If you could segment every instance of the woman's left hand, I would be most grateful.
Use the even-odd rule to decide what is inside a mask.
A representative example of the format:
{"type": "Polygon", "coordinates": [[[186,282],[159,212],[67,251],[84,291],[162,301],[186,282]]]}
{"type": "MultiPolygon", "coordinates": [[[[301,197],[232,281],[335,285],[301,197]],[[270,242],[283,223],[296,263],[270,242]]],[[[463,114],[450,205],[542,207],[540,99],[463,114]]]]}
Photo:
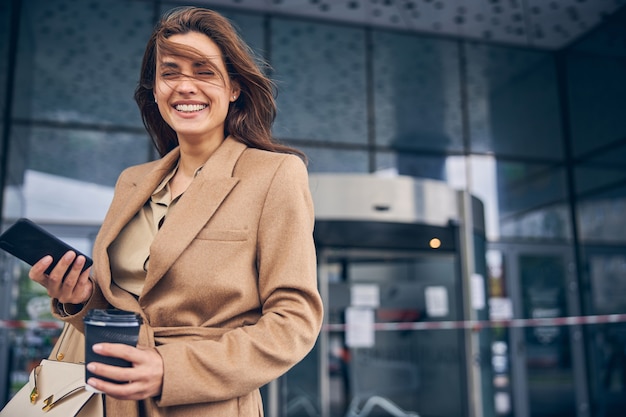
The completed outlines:
{"type": "Polygon", "coordinates": [[[118,384],[95,378],[89,378],[88,384],[114,398],[122,400],[140,400],[160,395],[162,390],[163,376],[163,361],[156,349],[144,348],[137,348],[123,344],[111,343],[98,343],[93,346],[94,352],[100,355],[120,358],[132,362],[132,367],[128,368],[114,366],[96,362],[91,362],[86,365],[89,371],[95,374],[118,381],[129,381],[125,383],[118,384]]]}

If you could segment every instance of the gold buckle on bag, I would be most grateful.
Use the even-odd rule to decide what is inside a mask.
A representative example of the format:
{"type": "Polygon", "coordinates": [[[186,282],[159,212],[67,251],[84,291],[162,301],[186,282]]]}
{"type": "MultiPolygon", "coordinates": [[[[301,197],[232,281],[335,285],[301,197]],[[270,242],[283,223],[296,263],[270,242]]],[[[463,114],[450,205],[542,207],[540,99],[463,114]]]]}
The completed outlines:
{"type": "Polygon", "coordinates": [[[41,409],[45,412],[49,411],[61,402],[76,393],[84,389],[84,388],[85,387],[81,386],[70,391],[59,398],[55,401],[53,401],[53,395],[50,396],[44,400],[44,407],[41,409]]]}

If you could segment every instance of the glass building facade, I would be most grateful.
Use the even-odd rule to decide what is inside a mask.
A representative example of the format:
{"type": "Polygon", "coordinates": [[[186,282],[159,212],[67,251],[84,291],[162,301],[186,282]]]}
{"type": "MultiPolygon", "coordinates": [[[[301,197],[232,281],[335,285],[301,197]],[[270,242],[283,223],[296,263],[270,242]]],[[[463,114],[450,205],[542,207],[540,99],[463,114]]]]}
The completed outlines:
{"type": "MultiPolygon", "coordinates": [[[[278,88],[278,115],[274,128],[275,137],[306,152],[311,173],[350,173],[407,176],[441,181],[480,199],[485,207],[485,258],[490,301],[511,307],[511,318],[524,319],[626,315],[626,139],[626,11],[623,7],[583,37],[559,50],[543,50],[282,15],[215,7],[233,21],[257,54],[269,62],[278,88]]],[[[87,253],[110,201],[117,176],[126,167],[156,158],[133,98],[145,43],[159,14],[181,3],[140,0],[26,0],[0,2],[0,163],[2,223],[5,228],[21,216],[31,218],[87,253]]],[[[493,373],[494,415],[525,417],[621,416],[626,408],[626,322],[593,323],[579,318],[564,325],[484,328],[493,342],[491,351],[480,357],[493,373]]],[[[26,381],[29,365],[47,354],[59,330],[27,324],[50,320],[47,296],[27,279],[27,267],[4,253],[0,255],[0,353],[1,405],[26,381]]],[[[287,415],[313,415],[317,412],[302,406],[293,414],[284,406],[287,415]]],[[[301,386],[314,387],[315,377],[301,386]]]]}

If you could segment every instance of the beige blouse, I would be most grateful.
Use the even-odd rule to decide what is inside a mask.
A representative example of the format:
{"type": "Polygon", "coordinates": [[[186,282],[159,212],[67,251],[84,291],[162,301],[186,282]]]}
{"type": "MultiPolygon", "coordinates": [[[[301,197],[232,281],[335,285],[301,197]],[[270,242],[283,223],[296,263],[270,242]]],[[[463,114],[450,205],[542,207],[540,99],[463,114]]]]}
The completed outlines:
{"type": "MultiPolygon", "coordinates": [[[[181,195],[172,200],[169,183],[178,168],[178,164],[163,180],[143,207],[123,229],[108,249],[113,280],[116,285],[136,296],[141,294],[149,264],[150,246],[156,234],[163,223],[168,212],[174,208],[181,195]]],[[[202,167],[195,171],[196,176],[202,167]]]]}

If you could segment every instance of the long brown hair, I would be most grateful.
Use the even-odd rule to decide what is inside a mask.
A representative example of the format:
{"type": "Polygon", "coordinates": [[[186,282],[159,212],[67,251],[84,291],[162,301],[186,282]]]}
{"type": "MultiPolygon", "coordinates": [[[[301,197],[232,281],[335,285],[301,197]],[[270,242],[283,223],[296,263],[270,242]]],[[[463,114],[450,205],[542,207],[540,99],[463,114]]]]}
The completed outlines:
{"type": "Polygon", "coordinates": [[[272,136],[271,128],[276,116],[275,87],[273,83],[261,70],[266,64],[256,57],[253,51],[241,38],[231,23],[224,17],[218,13],[209,9],[193,7],[180,7],[171,10],[164,15],[156,26],[147,44],[141,68],[140,79],[134,95],[142,116],[143,122],[159,154],[163,156],[178,145],[178,139],[176,133],[163,119],[154,100],[153,90],[155,83],[157,53],[164,51],[192,59],[203,59],[199,52],[173,44],[167,40],[172,35],[193,32],[205,34],[218,46],[222,53],[228,76],[240,89],[239,98],[231,104],[225,122],[225,134],[251,147],[272,151],[295,154],[306,160],[302,151],[277,143],[272,136]]]}

